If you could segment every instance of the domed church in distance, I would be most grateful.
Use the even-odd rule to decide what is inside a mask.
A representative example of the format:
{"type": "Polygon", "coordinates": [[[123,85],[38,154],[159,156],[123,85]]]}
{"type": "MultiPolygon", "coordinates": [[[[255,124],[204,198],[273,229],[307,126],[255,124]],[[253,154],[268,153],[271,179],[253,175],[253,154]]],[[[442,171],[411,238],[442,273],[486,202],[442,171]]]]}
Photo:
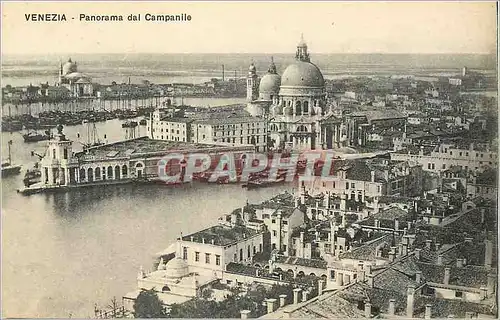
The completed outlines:
{"type": "Polygon", "coordinates": [[[249,102],[247,109],[253,116],[265,116],[269,118],[269,134],[271,148],[300,150],[321,149],[320,136],[320,121],[326,114],[330,113],[326,105],[325,81],[321,72],[317,66],[310,61],[307,45],[302,38],[297,46],[296,61],[287,67],[281,77],[277,72],[273,60],[267,72],[261,79],[259,85],[255,66],[251,64],[247,81],[247,98],[249,102]]]}
{"type": "Polygon", "coordinates": [[[65,87],[71,91],[73,97],[92,96],[94,90],[92,82],[90,77],[82,73],[77,71],[77,63],[73,61],[69,57],[68,61],[63,64],[61,62],[59,73],[59,80],[58,85],[65,87]]]}

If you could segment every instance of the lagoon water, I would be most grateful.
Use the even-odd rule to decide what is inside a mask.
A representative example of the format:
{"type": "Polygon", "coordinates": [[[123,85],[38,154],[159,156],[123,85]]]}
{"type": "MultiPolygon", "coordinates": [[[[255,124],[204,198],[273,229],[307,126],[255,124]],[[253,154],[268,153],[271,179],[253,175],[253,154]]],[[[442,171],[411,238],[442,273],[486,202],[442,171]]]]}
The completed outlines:
{"type": "MultiPolygon", "coordinates": [[[[245,204],[247,200],[251,202],[258,202],[284,190],[291,190],[291,185],[248,191],[237,185],[187,185],[182,187],[134,185],[112,186],[78,190],[67,193],[49,194],[38,194],[26,197],[19,194],[15,190],[22,185],[22,175],[7,178],[2,181],[2,317],[86,317],[93,316],[94,303],[104,307],[115,296],[119,301],[123,295],[136,288],[136,276],[141,264],[146,269],[151,267],[154,254],[166,248],[181,232],[185,234],[197,231],[217,222],[219,216],[245,204]]],[[[31,157],[30,150],[43,153],[45,142],[26,144],[19,133],[2,133],[2,155],[6,154],[6,141],[13,140],[12,155],[14,162],[24,164],[23,171],[32,166],[36,159],[31,157]]],[[[112,120],[96,124],[100,135],[106,134],[109,142],[123,139],[124,133],[119,120],[112,120]]],[[[65,132],[70,139],[76,139],[79,131],[82,141],[86,140],[86,127],[82,125],[64,128],[65,132]]],[[[81,149],[80,143],[74,142],[75,149],[81,149]]]]}

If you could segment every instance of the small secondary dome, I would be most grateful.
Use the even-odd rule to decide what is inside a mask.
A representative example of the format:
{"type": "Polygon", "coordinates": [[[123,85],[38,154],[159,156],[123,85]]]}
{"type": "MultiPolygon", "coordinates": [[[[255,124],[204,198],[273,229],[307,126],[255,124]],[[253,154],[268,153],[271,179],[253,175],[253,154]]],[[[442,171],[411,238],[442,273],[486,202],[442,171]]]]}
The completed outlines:
{"type": "Polygon", "coordinates": [[[282,76],[281,83],[281,87],[306,87],[323,88],[325,83],[323,76],[321,72],[317,66],[309,62],[297,61],[296,63],[292,64],[286,68],[282,76]]]}
{"type": "Polygon", "coordinates": [[[259,86],[259,93],[278,93],[281,83],[281,77],[277,74],[271,74],[267,73],[269,74],[264,75],[261,80],[259,86]]]}
{"type": "Polygon", "coordinates": [[[183,260],[179,258],[175,258],[171,260],[166,264],[166,276],[169,278],[180,278],[184,276],[188,275],[189,272],[187,263],[183,260]]]}
{"type": "Polygon", "coordinates": [[[279,89],[281,84],[281,78],[277,73],[276,67],[274,63],[274,61],[272,61],[267,73],[262,78],[259,85],[259,93],[262,93],[275,94],[279,93],[279,89]]]}

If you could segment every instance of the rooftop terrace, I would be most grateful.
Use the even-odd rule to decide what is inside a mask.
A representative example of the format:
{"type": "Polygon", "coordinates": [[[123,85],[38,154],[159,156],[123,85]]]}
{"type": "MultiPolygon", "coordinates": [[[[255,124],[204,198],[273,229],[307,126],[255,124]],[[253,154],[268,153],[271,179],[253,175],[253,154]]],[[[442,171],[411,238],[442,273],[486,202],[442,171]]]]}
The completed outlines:
{"type": "Polygon", "coordinates": [[[189,235],[181,237],[183,241],[188,241],[193,242],[210,244],[218,246],[226,246],[231,244],[236,243],[245,239],[252,237],[260,233],[258,231],[241,226],[228,227],[221,225],[216,225],[189,235]]]}
{"type": "Polygon", "coordinates": [[[141,154],[148,154],[174,152],[211,151],[215,152],[247,150],[253,150],[253,147],[249,146],[243,146],[235,147],[210,144],[206,144],[183,142],[179,142],[159,140],[154,140],[147,137],[142,137],[130,140],[126,140],[90,148],[85,151],[76,153],[76,157],[86,160],[107,159],[126,158],[141,154]]]}

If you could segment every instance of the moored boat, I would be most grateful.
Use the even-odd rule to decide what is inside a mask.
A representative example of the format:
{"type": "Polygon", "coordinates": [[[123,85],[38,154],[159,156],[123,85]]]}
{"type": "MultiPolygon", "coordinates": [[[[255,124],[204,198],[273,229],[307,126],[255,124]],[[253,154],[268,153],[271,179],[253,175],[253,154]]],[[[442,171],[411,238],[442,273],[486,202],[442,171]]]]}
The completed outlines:
{"type": "Polygon", "coordinates": [[[24,142],[37,142],[41,141],[50,140],[52,137],[52,135],[48,129],[44,134],[39,133],[35,132],[29,132],[23,135],[24,142]]]}
{"type": "Polygon", "coordinates": [[[11,161],[11,150],[12,140],[8,140],[8,160],[1,163],[1,176],[4,177],[19,174],[22,166],[20,165],[13,164],[11,161]]]}

